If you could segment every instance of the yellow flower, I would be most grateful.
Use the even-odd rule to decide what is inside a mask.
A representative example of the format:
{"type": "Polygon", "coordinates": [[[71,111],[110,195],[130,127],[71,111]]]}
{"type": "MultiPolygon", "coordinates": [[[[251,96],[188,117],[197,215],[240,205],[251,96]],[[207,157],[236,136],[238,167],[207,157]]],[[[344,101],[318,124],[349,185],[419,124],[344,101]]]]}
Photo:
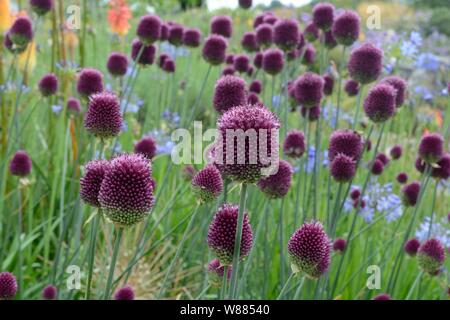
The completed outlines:
{"type": "Polygon", "coordinates": [[[9,0],[0,0],[0,34],[2,34],[10,28],[12,20],[11,17],[10,8],[10,4],[9,0]]]}
{"type": "Polygon", "coordinates": [[[25,72],[25,68],[27,73],[29,73],[35,68],[36,64],[36,45],[33,40],[28,46],[26,50],[18,56],[18,65],[21,72],[25,72]]]}

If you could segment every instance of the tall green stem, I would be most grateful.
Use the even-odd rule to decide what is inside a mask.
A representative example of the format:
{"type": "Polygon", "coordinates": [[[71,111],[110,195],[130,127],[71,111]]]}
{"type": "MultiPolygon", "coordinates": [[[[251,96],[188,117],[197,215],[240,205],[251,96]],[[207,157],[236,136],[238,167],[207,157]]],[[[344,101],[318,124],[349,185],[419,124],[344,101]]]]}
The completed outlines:
{"type": "Polygon", "coordinates": [[[104,295],[104,299],[109,299],[110,295],[111,287],[118,256],[122,237],[124,229],[123,227],[119,227],[116,229],[117,235],[116,233],[116,238],[114,244],[113,254],[109,270],[109,273],[105,290],[104,295]]]}

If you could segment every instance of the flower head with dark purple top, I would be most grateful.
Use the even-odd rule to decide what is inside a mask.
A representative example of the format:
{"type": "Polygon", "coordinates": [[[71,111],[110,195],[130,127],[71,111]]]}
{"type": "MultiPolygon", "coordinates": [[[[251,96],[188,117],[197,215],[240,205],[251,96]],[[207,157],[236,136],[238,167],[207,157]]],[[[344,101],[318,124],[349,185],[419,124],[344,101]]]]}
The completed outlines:
{"type": "Polygon", "coordinates": [[[274,28],[273,34],[274,38],[274,43],[280,48],[286,52],[291,50],[297,47],[300,39],[300,33],[298,23],[295,19],[280,19],[275,23],[274,28]]]}
{"type": "Polygon", "coordinates": [[[136,33],[139,38],[141,42],[147,45],[151,44],[155,42],[160,39],[161,33],[161,28],[162,22],[160,18],[155,15],[149,14],[141,17],[137,27],[136,33]]]}
{"type": "Polygon", "coordinates": [[[369,119],[374,122],[379,123],[384,122],[391,118],[395,113],[396,90],[392,86],[385,84],[381,83],[371,88],[364,101],[364,110],[369,119]]]}
{"type": "Polygon", "coordinates": [[[231,17],[227,16],[214,16],[211,20],[210,26],[210,30],[212,34],[217,34],[222,36],[226,38],[231,38],[232,32],[232,21],[231,17]]]}
{"type": "Polygon", "coordinates": [[[387,155],[381,152],[376,155],[375,159],[380,161],[383,165],[383,166],[387,166],[385,165],[389,164],[390,160],[387,155]]]}
{"type": "Polygon", "coordinates": [[[276,48],[272,48],[265,50],[263,54],[262,67],[265,72],[271,75],[275,75],[281,72],[284,66],[284,53],[280,50],[276,48]]]}
{"type": "Polygon", "coordinates": [[[331,163],[330,170],[331,175],[336,181],[341,183],[350,181],[354,176],[356,172],[356,163],[353,158],[341,153],[342,154],[337,154],[334,158],[331,163]]]}
{"type": "Polygon", "coordinates": [[[39,82],[38,86],[42,96],[47,97],[54,95],[57,92],[58,88],[58,79],[55,74],[51,73],[44,75],[39,82]]]}
{"type": "Polygon", "coordinates": [[[391,298],[389,294],[388,294],[382,293],[384,294],[379,294],[375,296],[372,300],[391,300],[391,298]]]}
{"type": "Polygon", "coordinates": [[[141,155],[133,154],[124,154],[111,160],[105,171],[104,178],[101,184],[98,199],[105,215],[110,220],[116,225],[128,227],[133,225],[145,219],[153,205],[154,201],[153,188],[154,184],[151,175],[151,162],[141,155]]]}
{"type": "Polygon", "coordinates": [[[199,46],[201,42],[201,33],[199,29],[195,28],[188,28],[190,29],[185,29],[183,35],[183,44],[188,47],[195,48],[199,46]]]}
{"type": "Polygon", "coordinates": [[[258,69],[260,69],[262,68],[263,54],[262,52],[259,52],[255,54],[253,61],[254,66],[258,69]]]}
{"type": "Polygon", "coordinates": [[[166,23],[162,23],[161,26],[161,30],[160,41],[167,41],[169,36],[169,25],[166,23]]]}
{"type": "MultiPolygon", "coordinates": [[[[237,205],[229,204],[224,204],[217,211],[209,227],[207,239],[208,245],[217,257],[221,265],[231,265],[233,258],[234,251],[236,230],[238,217],[238,211],[239,209],[237,205]]],[[[247,256],[251,249],[253,244],[253,236],[252,229],[249,223],[247,213],[244,213],[244,218],[243,222],[241,243],[240,252],[240,259],[241,259],[247,256]]]]}
{"type": "Polygon", "coordinates": [[[333,34],[330,29],[329,31],[324,32],[324,39],[323,41],[325,46],[330,50],[331,50],[337,46],[338,44],[335,39],[333,34]]]}
{"type": "Polygon", "coordinates": [[[148,137],[144,137],[139,141],[135,144],[134,151],[135,153],[140,154],[144,156],[148,159],[153,159],[156,154],[157,150],[157,147],[156,140],[151,137],[147,136],[148,137]]]}
{"type": "Polygon", "coordinates": [[[306,47],[304,52],[303,55],[302,63],[308,65],[310,65],[314,63],[316,55],[316,51],[315,47],[311,44],[308,44],[306,47]]]}
{"type": "Polygon", "coordinates": [[[338,43],[345,46],[349,46],[353,44],[359,38],[360,26],[360,18],[358,14],[354,11],[350,10],[346,10],[338,15],[334,21],[332,28],[332,32],[334,37],[338,43]]]}
{"type": "Polygon", "coordinates": [[[345,82],[344,89],[345,91],[350,97],[355,96],[359,93],[359,84],[357,81],[350,79],[345,82]]]}
{"type": "Polygon", "coordinates": [[[371,167],[371,172],[372,174],[377,176],[382,174],[384,170],[384,165],[382,161],[378,159],[375,159],[372,164],[371,167]]]}
{"type": "Polygon", "coordinates": [[[24,177],[30,174],[32,167],[32,162],[30,157],[27,152],[23,150],[18,150],[13,156],[10,162],[9,167],[10,173],[15,176],[22,177],[24,177]]]}
{"type": "Polygon", "coordinates": [[[320,116],[321,112],[321,107],[320,109],[319,105],[315,105],[317,106],[308,107],[302,106],[300,110],[300,112],[303,118],[305,118],[309,121],[313,122],[318,120],[320,116]]]}
{"type": "Polygon", "coordinates": [[[234,75],[236,71],[232,65],[228,65],[224,67],[221,74],[223,76],[232,76],[234,75]]]}
{"type": "Polygon", "coordinates": [[[202,51],[202,55],[205,60],[212,65],[219,65],[225,61],[226,54],[226,50],[228,45],[227,40],[223,36],[219,35],[210,35],[206,40],[202,51]]]}
{"type": "Polygon", "coordinates": [[[73,97],[69,97],[67,101],[67,107],[68,111],[75,112],[73,113],[79,114],[81,111],[81,105],[79,100],[73,97]]]}
{"type": "Polygon", "coordinates": [[[431,174],[434,178],[442,180],[446,180],[450,178],[450,154],[446,152],[436,164],[437,165],[433,166],[431,174]]]}
{"type": "Polygon", "coordinates": [[[306,39],[310,42],[312,42],[319,38],[319,30],[316,25],[312,22],[311,22],[305,27],[304,31],[304,35],[306,39]]]}
{"type": "MultiPolygon", "coordinates": [[[[208,271],[210,284],[216,287],[220,287],[222,283],[224,275],[225,269],[225,267],[220,263],[219,259],[213,259],[208,265],[207,269],[208,271]]],[[[230,280],[232,272],[232,266],[227,267],[227,281],[230,280]]]]}
{"type": "Polygon", "coordinates": [[[245,81],[239,77],[230,75],[222,77],[216,82],[214,93],[213,102],[214,107],[217,112],[221,113],[225,112],[233,107],[245,104],[247,100],[246,85],[245,81]]]}
{"type": "Polygon", "coordinates": [[[249,91],[252,92],[257,93],[255,94],[260,94],[262,90],[262,82],[259,80],[256,79],[252,81],[249,86],[249,91]]]}
{"type": "Polygon", "coordinates": [[[95,69],[89,68],[85,68],[80,72],[78,76],[77,87],[77,92],[84,97],[88,97],[94,93],[98,93],[103,91],[103,76],[101,72],[95,69]]]}
{"type": "Polygon", "coordinates": [[[56,287],[53,285],[47,285],[42,291],[42,295],[43,299],[48,300],[55,300],[57,297],[58,292],[56,287]]]}
{"type": "Polygon", "coordinates": [[[169,43],[177,47],[183,44],[184,27],[181,25],[177,23],[171,23],[169,27],[169,31],[168,38],[169,43]]]}
{"type": "Polygon", "coordinates": [[[320,29],[326,31],[330,29],[333,23],[334,17],[334,11],[335,9],[333,5],[329,3],[317,3],[313,8],[313,21],[316,26],[320,29]]]}
{"type": "Polygon", "coordinates": [[[407,241],[404,246],[404,250],[408,255],[412,257],[416,256],[417,253],[420,246],[420,243],[418,239],[414,238],[412,238],[407,241]]]}
{"type": "Polygon", "coordinates": [[[273,26],[265,23],[258,26],[255,31],[256,33],[256,38],[258,46],[265,47],[269,47],[273,42],[274,33],[273,26]]]}
{"type": "Polygon", "coordinates": [[[392,159],[397,160],[401,157],[403,152],[402,150],[402,146],[400,145],[394,145],[390,150],[390,154],[392,159]]]}
{"type": "Polygon", "coordinates": [[[236,71],[240,73],[244,73],[248,71],[249,65],[249,61],[250,63],[249,57],[245,54],[236,54],[234,58],[234,64],[233,64],[236,71]]]}
{"type": "Polygon", "coordinates": [[[444,140],[441,134],[437,133],[428,133],[423,136],[420,141],[418,154],[422,160],[430,164],[437,163],[435,162],[439,161],[444,154],[444,140]]]}
{"type": "Polygon", "coordinates": [[[368,84],[376,80],[380,75],[382,70],[382,66],[383,52],[370,43],[366,43],[352,50],[350,54],[348,65],[348,70],[350,75],[352,79],[362,84],[368,84]]]}
{"type": "Polygon", "coordinates": [[[255,52],[259,50],[255,32],[245,32],[242,37],[241,42],[241,44],[244,50],[248,52],[255,52]]]}
{"type": "Polygon", "coordinates": [[[324,84],[323,90],[324,94],[328,96],[332,94],[333,92],[334,83],[334,79],[332,75],[328,73],[323,76],[324,84]]]}
{"type": "Polygon", "coordinates": [[[251,8],[252,4],[252,0],[239,0],[239,2],[238,2],[240,7],[244,9],[248,9],[251,8]]]}
{"type": "Polygon", "coordinates": [[[404,205],[407,206],[415,206],[420,192],[421,186],[419,182],[415,181],[411,183],[406,185],[402,188],[402,200],[404,205]]]}
{"type": "Polygon", "coordinates": [[[286,195],[290,188],[292,179],[293,169],[290,163],[284,160],[280,160],[277,172],[267,177],[262,178],[257,184],[260,190],[266,195],[270,198],[281,198],[286,195]]]}
{"type": "Polygon", "coordinates": [[[257,105],[261,104],[261,102],[257,94],[253,92],[250,92],[248,95],[247,99],[247,103],[251,105],[257,105]]]}
{"type": "Polygon", "coordinates": [[[354,160],[358,160],[362,154],[363,148],[363,140],[360,134],[355,131],[349,130],[338,130],[334,131],[330,137],[328,155],[331,162],[339,153],[342,153],[354,159],[354,160]]]}
{"type": "Polygon", "coordinates": [[[12,273],[6,272],[1,272],[0,275],[0,300],[8,300],[14,298],[17,292],[18,288],[17,282],[15,277],[12,273]]]}
{"type": "Polygon", "coordinates": [[[107,68],[110,74],[114,77],[123,76],[126,74],[128,66],[128,59],[126,55],[122,53],[118,52],[113,52],[109,55],[107,63],[107,68]]]}
{"type": "Polygon", "coordinates": [[[445,260],[445,249],[441,242],[437,239],[431,238],[421,245],[418,251],[417,257],[418,259],[418,263],[421,269],[425,272],[433,276],[434,275],[438,274],[440,269],[443,265],[445,260]]]}
{"type": "Polygon", "coordinates": [[[210,164],[195,174],[191,182],[193,190],[196,196],[202,202],[209,202],[217,199],[222,191],[223,187],[223,183],[221,175],[219,171],[215,166],[210,164]]]}
{"type": "Polygon", "coordinates": [[[114,300],[135,300],[135,295],[134,291],[132,287],[128,285],[125,286],[118,289],[117,290],[114,295],[114,300]]]}
{"type": "Polygon", "coordinates": [[[330,264],[330,258],[331,242],[327,235],[324,231],[321,223],[312,221],[312,222],[303,224],[292,236],[288,243],[288,252],[292,262],[292,268],[294,273],[299,272],[304,272],[307,277],[316,279],[325,273],[326,273],[330,264]]]}
{"type": "Polygon", "coordinates": [[[320,104],[321,100],[323,96],[324,85],[324,81],[322,77],[314,73],[310,72],[306,72],[297,79],[295,83],[295,96],[299,104],[306,107],[311,107],[320,104]]]}
{"type": "Polygon", "coordinates": [[[100,204],[98,198],[99,193],[106,169],[109,164],[109,162],[105,160],[94,160],[87,163],[84,168],[85,172],[82,178],[80,178],[80,196],[83,201],[88,204],[95,207],[100,207],[100,204]]]}
{"type": "Polygon", "coordinates": [[[214,160],[216,165],[221,173],[233,180],[245,183],[254,183],[260,179],[263,175],[268,175],[273,168],[278,164],[278,131],[280,127],[280,123],[277,117],[262,105],[241,105],[230,109],[223,114],[218,121],[219,138],[215,146],[214,155],[214,160]],[[266,173],[263,171],[270,171],[266,173]]]}
{"type": "Polygon", "coordinates": [[[333,243],[333,251],[340,253],[343,252],[346,248],[347,243],[345,239],[341,238],[337,238],[333,243]]]}
{"type": "Polygon", "coordinates": [[[54,1],[52,0],[30,0],[30,3],[31,7],[35,13],[36,12],[39,15],[44,15],[50,11],[51,11],[54,5],[54,1]]]}
{"type": "Polygon", "coordinates": [[[166,59],[164,62],[162,69],[163,70],[168,73],[174,73],[176,69],[175,61],[171,59],[166,59]]]}
{"type": "Polygon", "coordinates": [[[407,173],[403,172],[402,172],[397,175],[396,179],[400,184],[404,184],[408,181],[408,177],[407,173]]]}
{"type": "Polygon", "coordinates": [[[138,61],[138,63],[144,66],[153,64],[154,62],[156,52],[156,48],[153,44],[149,45],[144,45],[139,39],[135,39],[132,43],[131,54],[133,61],[138,61]],[[143,48],[142,50],[142,46],[144,46],[143,48]]]}
{"type": "Polygon", "coordinates": [[[384,78],[381,82],[381,83],[385,83],[391,85],[396,91],[396,107],[398,108],[402,106],[404,102],[406,93],[406,81],[403,79],[397,76],[391,76],[384,78]]]}
{"type": "Polygon", "coordinates": [[[33,37],[33,28],[31,20],[25,16],[21,16],[17,17],[8,32],[8,36],[12,43],[20,47],[25,47],[28,43],[32,41],[33,37]]]}
{"type": "Polygon", "coordinates": [[[117,136],[120,132],[123,120],[118,98],[115,94],[108,92],[95,93],[90,97],[88,106],[84,121],[84,126],[88,132],[100,138],[105,139],[117,136]]]}

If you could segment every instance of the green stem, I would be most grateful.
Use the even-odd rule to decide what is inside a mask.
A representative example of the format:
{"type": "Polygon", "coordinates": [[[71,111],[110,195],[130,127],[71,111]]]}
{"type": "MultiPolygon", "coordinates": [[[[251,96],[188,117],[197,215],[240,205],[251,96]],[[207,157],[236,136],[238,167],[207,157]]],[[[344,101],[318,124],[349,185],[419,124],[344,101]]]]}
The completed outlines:
{"type": "Polygon", "coordinates": [[[358,94],[356,108],[356,110],[352,125],[352,127],[353,131],[356,127],[359,116],[360,111],[361,107],[362,95],[363,95],[364,85],[362,84],[361,83],[360,88],[358,94]]]}
{"type": "Polygon", "coordinates": [[[345,56],[346,46],[343,46],[342,49],[341,59],[338,69],[339,67],[338,73],[339,75],[337,93],[337,103],[336,120],[334,128],[336,130],[338,126],[341,105],[341,101],[342,81],[343,77],[342,70],[342,66],[344,65],[345,61],[345,56]]]}
{"type": "Polygon", "coordinates": [[[202,83],[200,91],[198,95],[192,108],[192,110],[187,123],[185,124],[189,124],[193,120],[195,116],[195,112],[197,111],[198,105],[199,105],[205,89],[206,84],[210,74],[212,67],[212,65],[209,65],[208,68],[207,72],[202,83]]]}
{"type": "Polygon", "coordinates": [[[281,300],[283,297],[288,288],[291,281],[295,275],[296,274],[292,272],[285,283],[280,293],[277,298],[277,300],[281,300]]]}
{"type": "Polygon", "coordinates": [[[112,282],[114,275],[115,268],[117,260],[120,247],[120,244],[124,229],[123,227],[119,227],[115,230],[117,231],[116,238],[114,245],[113,254],[111,261],[107,282],[104,294],[104,299],[109,299],[110,295],[111,288],[112,282]]]}

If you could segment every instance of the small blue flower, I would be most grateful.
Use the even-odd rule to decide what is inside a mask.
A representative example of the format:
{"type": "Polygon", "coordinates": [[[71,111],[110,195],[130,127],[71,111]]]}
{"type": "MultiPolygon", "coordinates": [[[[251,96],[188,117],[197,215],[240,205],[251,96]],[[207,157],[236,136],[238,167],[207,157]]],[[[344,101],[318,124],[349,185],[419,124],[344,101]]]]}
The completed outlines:
{"type": "Polygon", "coordinates": [[[61,112],[62,108],[62,106],[60,105],[52,105],[51,108],[52,108],[52,112],[56,114],[59,114],[61,112]]]}
{"type": "Polygon", "coordinates": [[[418,56],[416,64],[417,68],[421,68],[431,72],[434,72],[439,70],[440,64],[438,57],[431,53],[422,53],[418,56]]]}

